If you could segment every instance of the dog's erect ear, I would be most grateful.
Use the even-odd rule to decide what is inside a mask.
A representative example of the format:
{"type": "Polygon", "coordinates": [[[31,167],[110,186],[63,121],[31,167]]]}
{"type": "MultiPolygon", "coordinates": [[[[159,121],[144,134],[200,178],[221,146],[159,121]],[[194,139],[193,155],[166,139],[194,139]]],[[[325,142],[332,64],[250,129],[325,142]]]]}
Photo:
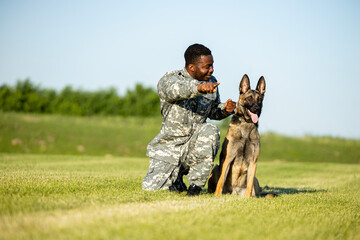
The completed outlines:
{"type": "Polygon", "coordinates": [[[239,88],[240,94],[247,92],[250,88],[250,82],[248,77],[245,73],[240,83],[239,88]]]}
{"type": "Polygon", "coordinates": [[[260,92],[261,95],[264,95],[266,86],[265,80],[263,76],[261,76],[257,84],[256,90],[260,92]]]}

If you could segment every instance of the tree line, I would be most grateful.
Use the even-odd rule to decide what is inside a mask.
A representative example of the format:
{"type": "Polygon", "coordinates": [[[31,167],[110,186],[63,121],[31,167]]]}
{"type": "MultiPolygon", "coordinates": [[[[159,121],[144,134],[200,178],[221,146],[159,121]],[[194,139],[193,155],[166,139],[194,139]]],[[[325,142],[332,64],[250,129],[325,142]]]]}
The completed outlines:
{"type": "Polygon", "coordinates": [[[93,91],[75,90],[70,86],[67,86],[58,92],[52,89],[46,89],[32,83],[30,79],[19,81],[13,87],[5,84],[0,86],[0,111],[11,111],[33,113],[47,113],[52,114],[75,115],[81,116],[100,115],[138,116],[152,116],[160,114],[159,98],[155,90],[149,87],[144,87],[141,83],[136,84],[134,89],[128,89],[123,97],[118,95],[115,88],[111,88],[104,90],[93,91]]]}

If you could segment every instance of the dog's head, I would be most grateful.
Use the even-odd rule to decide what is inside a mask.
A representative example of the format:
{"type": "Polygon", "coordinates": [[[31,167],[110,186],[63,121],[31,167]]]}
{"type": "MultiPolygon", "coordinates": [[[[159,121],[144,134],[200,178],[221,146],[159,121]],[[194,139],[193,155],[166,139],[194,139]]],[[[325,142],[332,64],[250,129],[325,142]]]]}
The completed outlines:
{"type": "Polygon", "coordinates": [[[261,113],[262,108],[262,104],[265,92],[265,88],[266,86],[264,77],[260,77],[255,90],[251,90],[250,85],[249,77],[245,74],[241,80],[239,88],[240,94],[236,109],[235,114],[244,118],[246,122],[251,122],[257,125],[258,119],[261,113]]]}

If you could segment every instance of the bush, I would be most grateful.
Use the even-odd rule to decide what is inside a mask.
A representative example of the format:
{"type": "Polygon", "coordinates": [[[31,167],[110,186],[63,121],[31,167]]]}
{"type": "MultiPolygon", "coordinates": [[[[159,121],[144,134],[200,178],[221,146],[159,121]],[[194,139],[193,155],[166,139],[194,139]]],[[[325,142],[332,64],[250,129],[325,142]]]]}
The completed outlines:
{"type": "Polygon", "coordinates": [[[110,88],[106,90],[101,90],[93,92],[80,90],[73,90],[71,86],[67,86],[58,93],[54,90],[50,89],[44,89],[39,86],[32,83],[29,78],[24,81],[18,81],[14,88],[4,84],[0,88],[0,110],[5,111],[44,113],[51,113],[67,115],[77,115],[81,116],[98,115],[144,116],[152,116],[160,114],[159,99],[155,90],[151,88],[145,87],[141,84],[136,84],[135,89],[127,91],[124,97],[118,96],[115,88],[110,88]]]}

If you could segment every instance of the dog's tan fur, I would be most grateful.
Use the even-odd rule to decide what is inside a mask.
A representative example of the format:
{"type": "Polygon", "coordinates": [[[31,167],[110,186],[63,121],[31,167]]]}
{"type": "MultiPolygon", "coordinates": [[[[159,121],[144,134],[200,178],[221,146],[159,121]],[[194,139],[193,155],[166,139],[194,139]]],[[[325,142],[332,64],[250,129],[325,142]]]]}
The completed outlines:
{"type": "Polygon", "coordinates": [[[255,176],[258,156],[260,152],[260,137],[257,128],[259,123],[254,123],[248,110],[260,117],[266,84],[263,76],[259,79],[256,90],[251,90],[248,76],[244,75],[240,83],[239,90],[240,94],[235,113],[231,120],[227,134],[222,146],[222,150],[220,156],[220,165],[215,166],[209,178],[208,185],[208,191],[216,195],[220,195],[224,193],[230,193],[248,197],[255,196],[259,197],[261,190],[258,181],[255,176]]]}

